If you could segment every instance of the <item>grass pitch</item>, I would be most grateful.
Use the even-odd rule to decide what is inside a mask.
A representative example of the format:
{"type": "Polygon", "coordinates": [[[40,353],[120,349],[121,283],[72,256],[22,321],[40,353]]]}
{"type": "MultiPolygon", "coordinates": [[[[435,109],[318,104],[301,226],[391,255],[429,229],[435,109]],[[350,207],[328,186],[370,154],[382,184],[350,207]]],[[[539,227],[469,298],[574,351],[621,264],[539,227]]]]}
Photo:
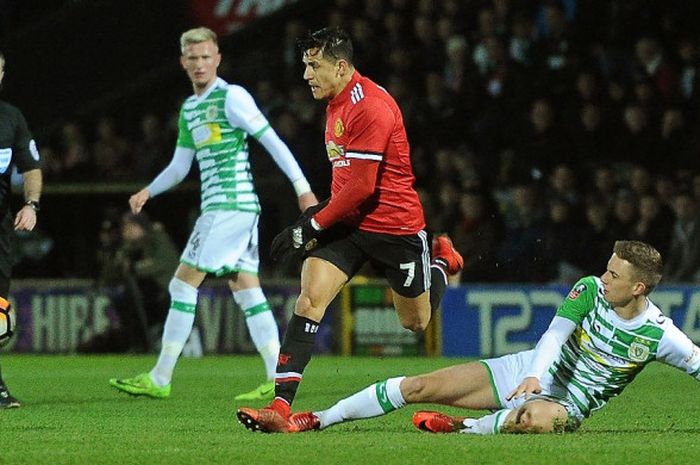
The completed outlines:
{"type": "MultiPolygon", "coordinates": [[[[321,432],[292,435],[252,434],[236,421],[234,395],[253,388],[261,381],[262,362],[255,356],[223,356],[181,360],[176,370],[172,396],[166,400],[132,398],[107,386],[108,377],[129,376],[148,370],[155,361],[155,356],[37,356],[2,354],[3,373],[14,395],[24,403],[21,409],[0,411],[1,426],[0,464],[232,464],[268,465],[371,464],[563,464],[694,464],[700,454],[700,388],[690,376],[654,363],[618,398],[588,420],[577,433],[562,435],[500,436],[433,435],[417,432],[410,423],[411,413],[426,406],[411,406],[383,417],[339,425],[321,432]]],[[[295,404],[295,410],[320,409],[378,380],[404,374],[416,374],[459,362],[453,359],[431,358],[361,358],[315,357],[307,370],[295,404]]]]}

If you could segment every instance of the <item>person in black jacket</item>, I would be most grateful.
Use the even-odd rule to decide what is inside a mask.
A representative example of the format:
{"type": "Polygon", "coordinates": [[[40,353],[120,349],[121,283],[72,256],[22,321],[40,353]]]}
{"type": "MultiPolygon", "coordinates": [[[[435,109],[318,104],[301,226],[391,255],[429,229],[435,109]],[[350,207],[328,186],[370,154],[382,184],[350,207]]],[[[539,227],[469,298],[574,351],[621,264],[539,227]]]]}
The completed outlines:
{"type": "MultiPolygon", "coordinates": [[[[10,241],[15,231],[32,231],[36,225],[42,186],[42,176],[40,168],[40,156],[35,143],[30,133],[25,119],[20,110],[0,99],[0,296],[7,298],[9,293],[12,263],[10,247],[10,241]],[[13,218],[10,205],[12,169],[13,165],[22,174],[24,191],[24,204],[13,218]]],[[[0,371],[0,408],[20,407],[19,401],[10,394],[3,380],[0,371]]],[[[0,86],[4,75],[5,57],[0,51],[0,86]]]]}

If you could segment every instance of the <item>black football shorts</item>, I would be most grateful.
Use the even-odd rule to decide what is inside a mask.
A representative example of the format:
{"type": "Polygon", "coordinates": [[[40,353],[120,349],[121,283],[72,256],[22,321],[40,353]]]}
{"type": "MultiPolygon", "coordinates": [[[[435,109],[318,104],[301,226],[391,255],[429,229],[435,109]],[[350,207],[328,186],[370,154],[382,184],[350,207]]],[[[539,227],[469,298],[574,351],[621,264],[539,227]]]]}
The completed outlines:
{"type": "Polygon", "coordinates": [[[356,274],[365,263],[369,262],[378,273],[386,278],[394,291],[404,297],[416,297],[430,288],[430,251],[427,233],[422,231],[412,235],[396,235],[367,232],[342,224],[336,224],[322,234],[316,247],[306,255],[321,258],[332,263],[351,278],[356,274]]]}

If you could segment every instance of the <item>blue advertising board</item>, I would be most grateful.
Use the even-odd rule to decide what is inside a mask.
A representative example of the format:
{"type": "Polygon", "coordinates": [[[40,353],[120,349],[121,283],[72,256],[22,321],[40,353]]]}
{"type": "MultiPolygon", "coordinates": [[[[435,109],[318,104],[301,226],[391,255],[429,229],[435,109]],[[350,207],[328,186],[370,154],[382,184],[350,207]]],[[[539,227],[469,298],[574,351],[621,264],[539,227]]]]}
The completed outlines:
{"type": "MultiPolygon", "coordinates": [[[[93,281],[87,280],[16,280],[9,299],[16,310],[18,323],[17,332],[3,351],[46,353],[75,353],[81,345],[108,331],[121,326],[120,317],[112,300],[113,289],[97,287],[93,281]]],[[[249,337],[244,315],[233,301],[232,295],[224,280],[209,280],[200,289],[195,324],[199,331],[203,353],[255,353],[255,348],[249,337]]],[[[287,322],[292,313],[299,290],[299,283],[275,282],[263,286],[282,335],[285,331],[287,322]]],[[[321,353],[333,350],[331,324],[317,335],[315,350],[321,353]]]]}
{"type": "MultiPolygon", "coordinates": [[[[569,286],[555,285],[472,285],[448,289],[442,303],[441,312],[442,355],[464,357],[491,357],[533,348],[542,333],[546,330],[559,305],[570,290],[569,286]]],[[[650,298],[682,330],[696,343],[700,343],[700,287],[696,286],[661,286],[652,293],[650,298]]]]}

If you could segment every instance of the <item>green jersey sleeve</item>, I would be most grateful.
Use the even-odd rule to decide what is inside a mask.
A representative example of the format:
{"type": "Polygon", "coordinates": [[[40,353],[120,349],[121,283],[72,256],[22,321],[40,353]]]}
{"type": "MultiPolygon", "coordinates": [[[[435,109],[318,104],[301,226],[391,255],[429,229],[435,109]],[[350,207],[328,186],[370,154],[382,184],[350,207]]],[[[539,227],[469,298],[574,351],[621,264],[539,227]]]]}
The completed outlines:
{"type": "Polygon", "coordinates": [[[595,300],[598,290],[598,286],[595,280],[591,275],[580,279],[575,284],[556,312],[556,316],[567,318],[577,324],[581,324],[586,315],[594,308],[595,300]]]}
{"type": "Polygon", "coordinates": [[[187,127],[187,123],[184,117],[184,106],[180,111],[178,122],[178,136],[176,144],[177,146],[194,150],[197,150],[193,140],[191,132],[187,127]]]}

